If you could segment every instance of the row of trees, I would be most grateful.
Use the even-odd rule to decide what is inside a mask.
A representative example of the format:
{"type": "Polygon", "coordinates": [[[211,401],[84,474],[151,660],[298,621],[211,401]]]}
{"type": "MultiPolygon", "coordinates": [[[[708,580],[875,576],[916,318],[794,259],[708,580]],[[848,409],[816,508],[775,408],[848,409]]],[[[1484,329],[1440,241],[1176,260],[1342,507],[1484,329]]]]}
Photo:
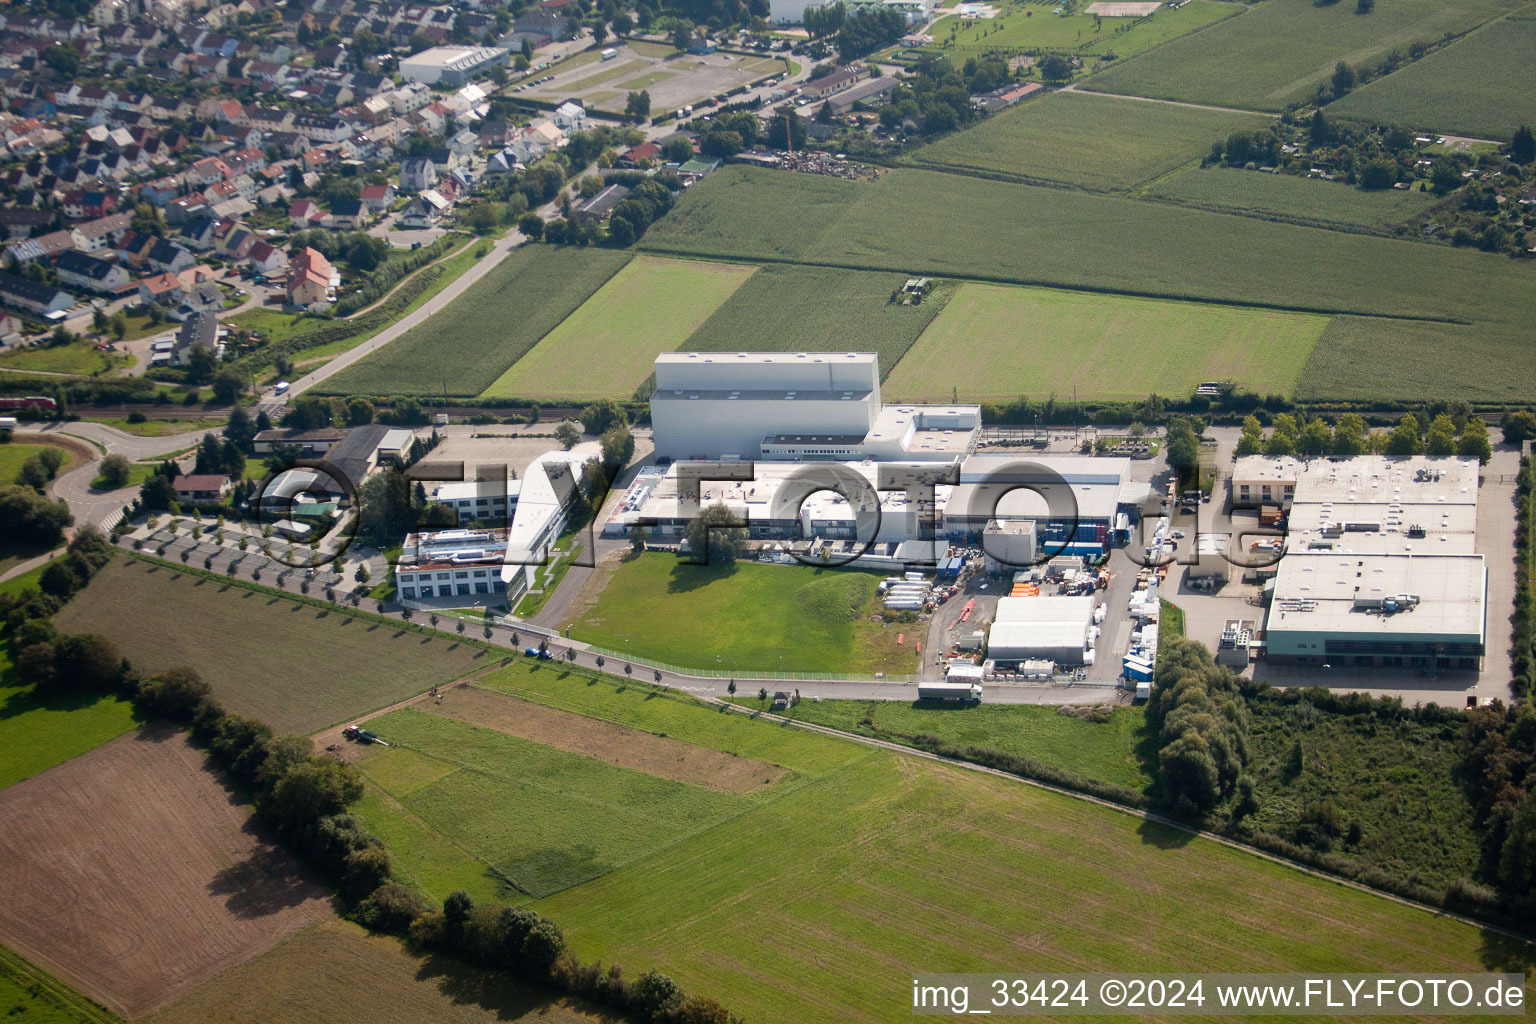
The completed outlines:
{"type": "Polygon", "coordinates": [[[1514,912],[1527,920],[1536,910],[1536,710],[1529,704],[1507,706],[1496,703],[1469,711],[1459,742],[1463,782],[1471,798],[1482,837],[1481,875],[1497,883],[1502,896],[1513,904],[1514,912]]]}
{"type": "Polygon", "coordinates": [[[1342,414],[1332,426],[1319,416],[1301,421],[1287,412],[1274,415],[1272,433],[1266,438],[1260,420],[1252,415],[1245,417],[1236,450],[1238,456],[1254,454],[1353,457],[1369,452],[1397,456],[1424,454],[1438,456],[1461,455],[1487,463],[1493,454],[1487,423],[1479,416],[1467,416],[1459,427],[1450,414],[1442,413],[1433,418],[1426,429],[1421,429],[1419,418],[1412,413],[1405,414],[1393,429],[1383,432],[1371,432],[1362,417],[1353,413],[1342,414]]]}
{"type": "Polygon", "coordinates": [[[1252,782],[1241,774],[1249,761],[1249,712],[1232,672],[1215,664],[1205,645],[1179,637],[1160,644],[1153,691],[1147,710],[1149,724],[1158,730],[1160,778],[1163,800],[1184,817],[1197,818],[1239,789],[1243,790],[1235,814],[1239,816],[1252,811],[1252,782]]]}

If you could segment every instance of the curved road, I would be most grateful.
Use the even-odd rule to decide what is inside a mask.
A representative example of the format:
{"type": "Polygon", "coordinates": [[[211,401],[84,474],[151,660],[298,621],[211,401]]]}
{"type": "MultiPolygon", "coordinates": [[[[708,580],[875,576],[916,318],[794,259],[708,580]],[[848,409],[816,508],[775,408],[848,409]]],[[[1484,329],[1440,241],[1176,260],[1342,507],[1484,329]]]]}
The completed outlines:
{"type": "Polygon", "coordinates": [[[134,462],[159,457],[197,445],[206,433],[219,433],[219,429],[194,431],[155,437],[134,435],[103,424],[81,420],[48,425],[43,431],[54,431],[86,440],[106,449],[107,454],[123,454],[134,462]]]}

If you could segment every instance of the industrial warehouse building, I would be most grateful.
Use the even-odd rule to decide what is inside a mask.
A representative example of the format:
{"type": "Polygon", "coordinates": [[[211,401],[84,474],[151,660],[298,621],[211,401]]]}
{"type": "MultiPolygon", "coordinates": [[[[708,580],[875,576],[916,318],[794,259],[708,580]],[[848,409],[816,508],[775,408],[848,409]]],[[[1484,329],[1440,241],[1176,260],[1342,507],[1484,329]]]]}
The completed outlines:
{"type": "Polygon", "coordinates": [[[1475,551],[1478,463],[1469,458],[1365,456],[1346,460],[1264,460],[1268,467],[1239,463],[1233,480],[1269,485],[1277,495],[1291,488],[1285,557],[1279,562],[1266,623],[1265,643],[1269,659],[1280,663],[1419,667],[1438,670],[1479,670],[1486,643],[1487,574],[1483,556],[1475,551]]]}
{"type": "Polygon", "coordinates": [[[659,355],[655,361],[656,389],[650,401],[657,457],[670,460],[883,461],[949,461],[970,453],[981,424],[979,406],[882,406],[878,355],[866,352],[736,352],[678,352],[659,355]]]}
{"type": "Polygon", "coordinates": [[[402,60],[400,64],[401,75],[407,81],[418,81],[428,85],[440,83],[456,87],[464,85],[477,73],[497,65],[504,66],[508,64],[508,50],[498,47],[437,46],[424,50],[402,60]]]}
{"type": "Polygon", "coordinates": [[[1030,661],[1048,661],[1064,667],[1078,667],[1091,662],[1090,650],[1094,613],[1098,598],[1087,596],[1000,597],[988,639],[987,658],[1001,665],[1012,665],[1030,661]]]}
{"type": "Polygon", "coordinates": [[[605,537],[624,537],[633,526],[644,525],[659,539],[678,540],[699,509],[721,502],[745,522],[753,540],[820,539],[832,542],[862,540],[891,545],[920,540],[938,546],[981,539],[989,555],[1015,566],[1030,565],[1038,558],[1070,554],[1093,558],[1103,554],[1138,511],[1148,485],[1130,480],[1130,459],[1048,455],[1030,456],[1020,471],[1017,456],[973,455],[958,464],[959,485],[935,485],[931,497],[913,501],[904,485],[933,472],[933,463],[866,461],[842,464],[839,471],[857,474],[879,501],[879,522],[874,526],[873,506],[852,506],[843,495],[822,489],[800,500],[803,487],[794,483],[807,467],[791,463],[756,462],[750,481],[708,480],[699,484],[698,503],[682,500],[677,465],[647,468],[639,473],[602,528],[605,537]],[[1026,487],[1031,483],[1055,486],[1075,515],[1055,517],[1045,496],[1026,487]],[[877,491],[881,472],[895,475],[896,489],[877,491]],[[989,476],[1005,478],[1005,484],[988,483],[989,476]]]}

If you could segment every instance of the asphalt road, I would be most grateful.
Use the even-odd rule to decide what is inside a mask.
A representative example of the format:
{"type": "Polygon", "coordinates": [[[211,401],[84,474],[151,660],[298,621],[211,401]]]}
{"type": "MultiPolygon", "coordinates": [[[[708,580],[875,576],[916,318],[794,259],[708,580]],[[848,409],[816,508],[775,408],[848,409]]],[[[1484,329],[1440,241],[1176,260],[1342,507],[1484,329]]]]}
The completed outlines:
{"type": "Polygon", "coordinates": [[[53,431],[84,439],[105,447],[108,454],[122,454],[135,462],[166,455],[196,445],[208,431],[202,430],[155,437],[143,437],[131,434],[103,424],[83,420],[49,425],[43,431],[53,431]]]}

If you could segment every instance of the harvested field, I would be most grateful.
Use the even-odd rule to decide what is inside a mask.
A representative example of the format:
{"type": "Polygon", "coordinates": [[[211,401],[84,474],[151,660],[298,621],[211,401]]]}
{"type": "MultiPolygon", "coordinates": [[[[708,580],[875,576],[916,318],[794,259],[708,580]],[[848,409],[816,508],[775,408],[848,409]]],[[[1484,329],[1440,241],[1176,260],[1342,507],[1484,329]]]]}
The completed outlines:
{"type": "Polygon", "coordinates": [[[108,637],[137,667],[152,671],[185,664],[195,669],[213,686],[215,694],[231,710],[266,721],[278,732],[310,732],[399,700],[488,663],[483,648],[351,616],[341,610],[318,607],[262,589],[217,582],[134,558],[118,557],[54,617],[60,631],[91,632],[108,637]]]}
{"type": "Polygon", "coordinates": [[[148,1012],[331,913],[330,896],[286,852],[266,840],[246,807],[204,767],[204,756],[182,733],[161,727],[147,727],[0,792],[0,892],[0,941],[112,1008],[129,1016],[148,1012]]]}
{"type": "Polygon", "coordinates": [[[553,1024],[586,1024],[602,1019],[584,1012],[568,1000],[556,1001],[501,974],[472,970],[446,957],[413,955],[397,939],[369,933],[355,925],[332,917],[259,957],[231,970],[147,1019],[147,1024],[332,1024],[338,1020],[433,1022],[437,1024],[488,1024],[494,1022],[553,1024]]]}
{"type": "Polygon", "coordinates": [[[737,757],[704,747],[609,722],[602,721],[472,686],[452,689],[442,705],[424,706],[426,710],[572,753],[580,754],[658,777],[731,793],[749,793],[762,788],[786,773],[784,768],[754,759],[737,757]]]}

